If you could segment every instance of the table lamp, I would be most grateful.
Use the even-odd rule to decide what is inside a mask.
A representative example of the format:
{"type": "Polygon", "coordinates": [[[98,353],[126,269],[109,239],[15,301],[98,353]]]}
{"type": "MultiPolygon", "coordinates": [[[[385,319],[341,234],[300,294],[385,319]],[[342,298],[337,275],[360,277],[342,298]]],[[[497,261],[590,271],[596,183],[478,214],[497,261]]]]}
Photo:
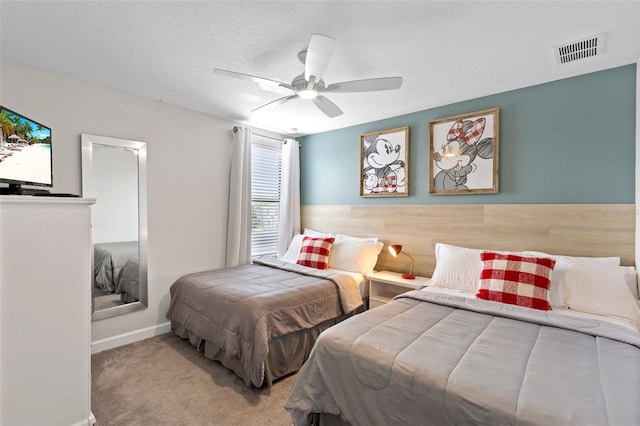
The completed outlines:
{"type": "Polygon", "coordinates": [[[413,262],[413,258],[411,256],[404,252],[402,252],[402,245],[389,245],[388,248],[389,252],[395,257],[396,257],[401,253],[407,256],[411,260],[410,269],[408,274],[403,274],[400,276],[404,279],[415,279],[415,277],[412,273],[413,262]]]}

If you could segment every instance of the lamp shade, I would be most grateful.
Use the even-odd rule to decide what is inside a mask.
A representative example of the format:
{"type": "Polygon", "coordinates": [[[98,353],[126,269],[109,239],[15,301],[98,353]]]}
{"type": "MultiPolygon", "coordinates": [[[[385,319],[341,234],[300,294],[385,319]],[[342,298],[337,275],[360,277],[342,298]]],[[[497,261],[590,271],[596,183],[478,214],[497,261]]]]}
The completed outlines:
{"type": "Polygon", "coordinates": [[[396,257],[401,253],[402,249],[402,245],[389,245],[388,248],[389,252],[395,257],[396,257]]]}
{"type": "Polygon", "coordinates": [[[401,253],[405,255],[410,258],[411,263],[410,264],[410,270],[408,274],[403,274],[400,276],[404,279],[415,279],[415,276],[412,274],[413,258],[405,252],[403,253],[402,250],[402,245],[388,245],[388,249],[392,256],[396,257],[401,253]]]}

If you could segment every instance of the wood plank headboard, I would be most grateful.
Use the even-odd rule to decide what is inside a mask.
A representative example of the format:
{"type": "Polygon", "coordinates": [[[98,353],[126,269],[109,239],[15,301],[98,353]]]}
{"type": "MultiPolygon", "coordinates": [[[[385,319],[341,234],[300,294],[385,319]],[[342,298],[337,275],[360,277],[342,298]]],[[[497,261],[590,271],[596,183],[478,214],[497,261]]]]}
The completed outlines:
{"type": "MultiPolygon", "coordinates": [[[[520,251],[531,250],[578,256],[620,256],[622,265],[635,265],[635,204],[630,204],[476,204],[472,205],[306,205],[301,207],[301,222],[304,227],[326,232],[347,234],[357,236],[376,236],[386,244],[402,244],[404,250],[414,258],[413,272],[417,275],[431,276],[435,266],[434,244],[438,242],[473,248],[520,251]]],[[[407,272],[408,260],[404,255],[394,259],[384,247],[375,269],[407,272]]]]}

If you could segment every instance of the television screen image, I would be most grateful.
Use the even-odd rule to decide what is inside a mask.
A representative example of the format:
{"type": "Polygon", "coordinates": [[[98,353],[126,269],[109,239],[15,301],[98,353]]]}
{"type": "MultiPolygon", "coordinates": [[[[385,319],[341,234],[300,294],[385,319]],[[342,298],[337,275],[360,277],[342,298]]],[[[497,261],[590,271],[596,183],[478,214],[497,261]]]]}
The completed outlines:
{"type": "Polygon", "coordinates": [[[20,114],[0,106],[0,182],[10,183],[10,193],[20,193],[21,185],[30,185],[52,187],[52,172],[51,129],[20,114]]]}

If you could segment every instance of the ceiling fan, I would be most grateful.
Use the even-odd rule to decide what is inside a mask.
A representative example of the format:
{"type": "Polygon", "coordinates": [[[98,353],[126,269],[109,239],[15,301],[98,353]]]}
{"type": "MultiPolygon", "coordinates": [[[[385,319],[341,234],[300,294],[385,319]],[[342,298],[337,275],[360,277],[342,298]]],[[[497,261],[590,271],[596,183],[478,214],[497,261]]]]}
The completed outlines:
{"type": "Polygon", "coordinates": [[[307,50],[299,53],[298,58],[304,65],[304,73],[295,77],[290,84],[264,78],[222,69],[215,69],[214,72],[226,76],[248,80],[261,84],[275,85],[292,91],[292,95],[283,97],[256,108],[252,112],[262,109],[275,107],[299,98],[312,100],[319,110],[331,118],[344,114],[339,107],[323,95],[323,93],[337,93],[379,91],[398,89],[402,86],[402,77],[393,77],[366,79],[343,82],[326,85],[322,78],[333,52],[336,40],[327,36],[316,34],[312,34],[307,50]]]}

